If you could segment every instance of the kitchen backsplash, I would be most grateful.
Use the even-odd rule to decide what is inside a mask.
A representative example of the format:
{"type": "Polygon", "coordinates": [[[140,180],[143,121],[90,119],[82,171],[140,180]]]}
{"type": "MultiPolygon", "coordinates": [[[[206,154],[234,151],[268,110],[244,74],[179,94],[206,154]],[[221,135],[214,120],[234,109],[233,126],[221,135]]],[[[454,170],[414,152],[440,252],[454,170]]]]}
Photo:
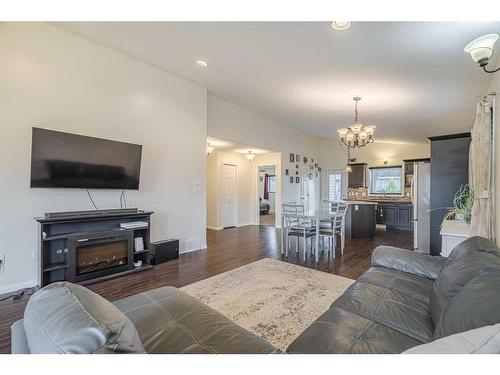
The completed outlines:
{"type": "Polygon", "coordinates": [[[364,199],[369,200],[411,200],[411,188],[404,187],[404,196],[399,196],[385,195],[387,196],[379,195],[368,195],[368,188],[347,188],[347,199],[355,199],[360,200],[364,199]]]}

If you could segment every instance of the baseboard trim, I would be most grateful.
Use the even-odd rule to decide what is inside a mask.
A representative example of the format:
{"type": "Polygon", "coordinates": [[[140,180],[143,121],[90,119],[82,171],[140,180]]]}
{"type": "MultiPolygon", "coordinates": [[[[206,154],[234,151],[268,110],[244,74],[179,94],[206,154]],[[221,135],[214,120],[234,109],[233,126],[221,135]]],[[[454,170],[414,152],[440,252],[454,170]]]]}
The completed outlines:
{"type": "Polygon", "coordinates": [[[236,227],[240,227],[253,225],[257,225],[258,224],[252,222],[250,223],[245,223],[237,224],[236,227]]]}
{"type": "Polygon", "coordinates": [[[34,286],[38,285],[38,280],[33,279],[35,280],[31,280],[15,283],[4,285],[0,287],[0,295],[9,293],[14,292],[21,289],[34,287],[34,286]]]}
{"type": "Polygon", "coordinates": [[[222,227],[206,226],[207,229],[214,230],[220,230],[224,229],[222,227]]]}

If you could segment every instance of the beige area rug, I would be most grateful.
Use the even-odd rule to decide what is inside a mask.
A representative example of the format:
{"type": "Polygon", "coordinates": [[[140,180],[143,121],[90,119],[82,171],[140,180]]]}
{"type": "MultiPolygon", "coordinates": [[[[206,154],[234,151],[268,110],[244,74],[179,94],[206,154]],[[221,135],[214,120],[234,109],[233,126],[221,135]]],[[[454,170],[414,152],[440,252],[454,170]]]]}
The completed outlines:
{"type": "Polygon", "coordinates": [[[307,327],[324,312],[328,309],[332,302],[340,296],[355,280],[350,279],[273,259],[266,258],[241,267],[181,288],[183,290],[223,314],[243,327],[262,337],[280,349],[285,350],[290,343],[307,327]]]}

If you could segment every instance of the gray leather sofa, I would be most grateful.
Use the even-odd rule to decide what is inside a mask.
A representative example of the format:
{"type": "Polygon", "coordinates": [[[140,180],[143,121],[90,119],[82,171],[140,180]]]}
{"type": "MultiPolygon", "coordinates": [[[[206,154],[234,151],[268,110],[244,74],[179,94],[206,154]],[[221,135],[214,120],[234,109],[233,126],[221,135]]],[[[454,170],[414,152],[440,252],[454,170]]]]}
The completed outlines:
{"type": "Polygon", "coordinates": [[[500,341],[499,326],[491,327],[500,322],[500,252],[493,242],[480,237],[473,237],[463,242],[454,249],[448,258],[434,257],[415,252],[385,246],[377,247],[372,256],[372,267],[365,273],[310,326],[286,348],[288,353],[400,353],[412,348],[409,352],[420,353],[446,352],[446,348],[456,347],[449,352],[459,352],[459,342],[470,344],[470,338],[482,334],[476,343],[498,343],[489,350],[500,352],[500,341]],[[440,341],[435,345],[428,345],[435,340],[440,341]],[[485,325],[490,328],[481,330],[485,325]]]}
{"type": "Polygon", "coordinates": [[[65,282],[52,284],[42,289],[31,297],[25,310],[24,319],[17,322],[12,326],[12,353],[105,353],[173,353],[251,353],[255,354],[280,352],[276,348],[259,337],[239,326],[221,314],[183,292],[173,287],[163,287],[128,297],[112,303],[82,286],[65,282]]]}
{"type": "MultiPolygon", "coordinates": [[[[408,349],[408,353],[500,353],[500,250],[491,241],[475,236],[458,245],[448,258],[435,257],[397,248],[382,246],[375,249],[372,258],[372,267],[365,273],[288,347],[287,353],[401,353],[408,349]]],[[[39,291],[30,298],[23,319],[12,325],[12,353],[279,353],[276,348],[192,297],[173,287],[165,287],[132,296],[112,303],[81,286],[68,283],[55,283],[39,291]]]]}

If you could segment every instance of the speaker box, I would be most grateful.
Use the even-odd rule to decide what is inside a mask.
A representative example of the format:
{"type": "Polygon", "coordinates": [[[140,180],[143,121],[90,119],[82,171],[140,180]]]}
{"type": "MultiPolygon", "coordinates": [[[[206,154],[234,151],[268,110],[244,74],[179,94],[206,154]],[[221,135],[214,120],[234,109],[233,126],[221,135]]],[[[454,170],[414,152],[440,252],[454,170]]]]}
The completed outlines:
{"type": "Polygon", "coordinates": [[[157,265],[155,264],[160,264],[172,260],[179,258],[179,240],[175,239],[168,239],[170,240],[159,241],[151,243],[152,252],[152,256],[151,263],[157,265]]]}

